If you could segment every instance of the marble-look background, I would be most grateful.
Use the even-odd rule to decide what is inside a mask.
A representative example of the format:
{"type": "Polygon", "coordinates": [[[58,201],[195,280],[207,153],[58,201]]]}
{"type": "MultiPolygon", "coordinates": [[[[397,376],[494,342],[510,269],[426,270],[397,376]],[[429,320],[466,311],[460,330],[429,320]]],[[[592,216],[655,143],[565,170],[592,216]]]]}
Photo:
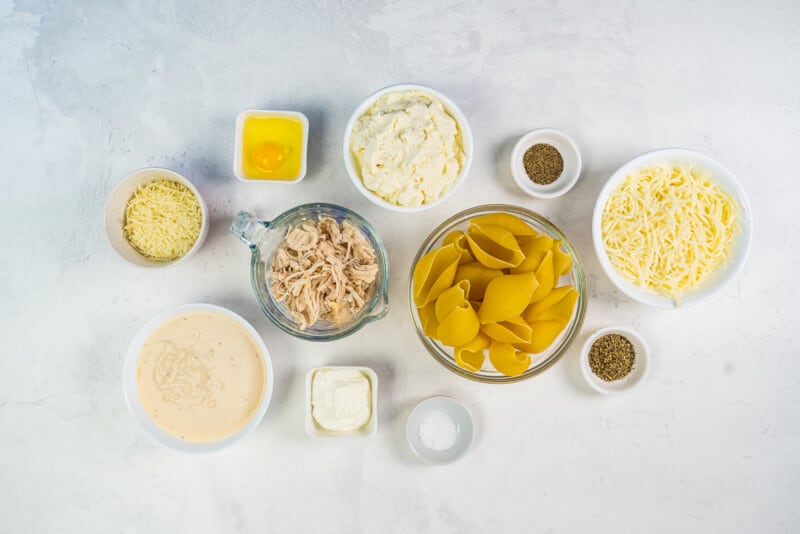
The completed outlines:
{"type": "Polygon", "coordinates": [[[796,324],[800,121],[800,4],[793,0],[692,2],[440,1],[350,2],[0,1],[0,223],[0,533],[217,532],[797,532],[800,528],[800,341],[796,324]],[[417,246],[435,225],[458,210],[485,202],[517,203],[549,216],[573,238],[588,268],[591,299],[583,333],[563,360],[542,376],[520,384],[496,387],[468,382],[444,370],[419,346],[407,311],[406,277],[417,246]],[[739,278],[714,300],[677,312],[654,310],[635,304],[614,290],[593,256],[589,218],[597,192],[612,170],[641,152],[672,145],[693,148],[716,157],[740,178],[751,200],[756,229],[750,261],[739,278]],[[137,329],[159,310],[196,300],[228,306],[253,322],[273,354],[277,383],[272,405],[258,430],[238,445],[217,455],[187,456],[159,448],[140,432],[125,408],[120,383],[122,356],[137,329]],[[296,341],[276,330],[259,311],[248,284],[248,250],[225,230],[239,208],[269,218],[294,205],[315,199],[340,203],[360,212],[381,231],[391,253],[391,314],[348,339],[324,345],[296,341]],[[442,207],[414,217],[387,212],[362,199],[346,178],[340,150],[344,124],[361,98],[384,85],[408,81],[431,85],[461,104],[475,135],[475,163],[465,186],[442,207]],[[197,256],[172,270],[143,271],[126,264],[109,248],[101,229],[102,203],[113,185],[131,170],[152,165],[171,167],[193,179],[209,203],[213,219],[209,239],[197,256]],[[301,110],[311,119],[309,173],[304,182],[288,187],[240,183],[231,176],[234,116],[245,107],[301,110]],[[372,365],[381,377],[379,432],[368,440],[311,441],[303,432],[303,377],[310,367],[331,362],[372,365]],[[506,158],[517,136],[542,125],[560,128],[573,135],[584,153],[585,169],[577,188],[559,200],[537,201],[521,194],[510,177],[506,158]],[[651,379],[630,396],[609,399],[589,392],[576,370],[578,348],[593,329],[616,323],[640,329],[654,350],[651,379]],[[412,457],[403,440],[404,419],[415,402],[434,394],[453,394],[473,411],[479,428],[474,448],[458,463],[444,467],[425,466],[412,457]]]}

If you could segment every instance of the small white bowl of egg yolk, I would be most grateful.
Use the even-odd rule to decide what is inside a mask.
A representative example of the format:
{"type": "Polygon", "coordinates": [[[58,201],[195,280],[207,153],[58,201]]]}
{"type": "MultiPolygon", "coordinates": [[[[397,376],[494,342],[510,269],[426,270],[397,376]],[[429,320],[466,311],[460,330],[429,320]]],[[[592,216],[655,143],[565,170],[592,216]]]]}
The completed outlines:
{"type": "Polygon", "coordinates": [[[236,134],[233,172],[238,179],[248,182],[297,183],[305,177],[307,164],[308,118],[301,112],[247,109],[238,114],[236,122],[236,134]]]}

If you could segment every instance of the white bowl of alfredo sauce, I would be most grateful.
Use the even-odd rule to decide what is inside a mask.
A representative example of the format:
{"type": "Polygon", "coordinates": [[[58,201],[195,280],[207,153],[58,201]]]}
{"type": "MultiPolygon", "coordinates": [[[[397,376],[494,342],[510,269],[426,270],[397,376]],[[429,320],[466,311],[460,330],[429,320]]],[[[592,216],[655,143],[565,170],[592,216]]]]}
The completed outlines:
{"type": "Polygon", "coordinates": [[[274,384],[274,375],[269,351],[258,333],[244,318],[224,307],[199,303],[179,306],[161,312],[145,324],[133,339],[124,361],[122,377],[124,395],[129,409],[135,421],[146,434],[159,444],[178,451],[195,453],[217,451],[236,443],[257,427],[269,407],[274,384]]]}
{"type": "Polygon", "coordinates": [[[455,103],[443,94],[426,86],[414,84],[399,84],[386,87],[368,96],[355,110],[349,120],[345,129],[343,144],[343,158],[348,174],[356,189],[372,202],[387,209],[398,212],[417,212],[429,209],[442,203],[453,195],[462,184],[471,167],[473,155],[473,139],[471,130],[465,115],[455,103]],[[463,152],[463,161],[457,176],[447,190],[437,197],[418,205],[403,205],[389,201],[376,192],[369,189],[364,183],[359,165],[351,149],[354,128],[361,117],[368,113],[379,100],[388,93],[419,92],[440,101],[447,115],[455,121],[460,139],[461,148],[463,152]]]}

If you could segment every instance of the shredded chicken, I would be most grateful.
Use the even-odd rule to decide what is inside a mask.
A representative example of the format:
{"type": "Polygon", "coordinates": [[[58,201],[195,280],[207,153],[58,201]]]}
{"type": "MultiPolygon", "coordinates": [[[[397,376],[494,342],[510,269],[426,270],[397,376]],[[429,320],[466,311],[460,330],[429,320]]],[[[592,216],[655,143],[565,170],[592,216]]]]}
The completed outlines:
{"type": "Polygon", "coordinates": [[[359,313],[365,303],[378,273],[375,250],[365,236],[355,227],[346,221],[341,224],[329,217],[323,217],[315,224],[307,221],[296,227],[290,227],[282,243],[275,253],[268,274],[270,281],[270,292],[275,301],[285,303],[293,319],[302,330],[322,319],[341,325],[359,313]]]}

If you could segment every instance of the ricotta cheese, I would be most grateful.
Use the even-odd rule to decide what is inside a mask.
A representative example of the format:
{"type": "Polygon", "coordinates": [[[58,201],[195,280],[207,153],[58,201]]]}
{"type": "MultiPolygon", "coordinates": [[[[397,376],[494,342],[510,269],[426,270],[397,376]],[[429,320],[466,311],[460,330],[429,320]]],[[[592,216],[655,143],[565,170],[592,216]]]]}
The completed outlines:
{"type": "Polygon", "coordinates": [[[462,134],[456,121],[446,110],[441,100],[421,90],[392,91],[381,96],[371,108],[355,122],[351,136],[350,149],[365,187],[379,197],[393,204],[404,207],[418,207],[437,200],[453,187],[459,176],[465,162],[462,134]]]}

